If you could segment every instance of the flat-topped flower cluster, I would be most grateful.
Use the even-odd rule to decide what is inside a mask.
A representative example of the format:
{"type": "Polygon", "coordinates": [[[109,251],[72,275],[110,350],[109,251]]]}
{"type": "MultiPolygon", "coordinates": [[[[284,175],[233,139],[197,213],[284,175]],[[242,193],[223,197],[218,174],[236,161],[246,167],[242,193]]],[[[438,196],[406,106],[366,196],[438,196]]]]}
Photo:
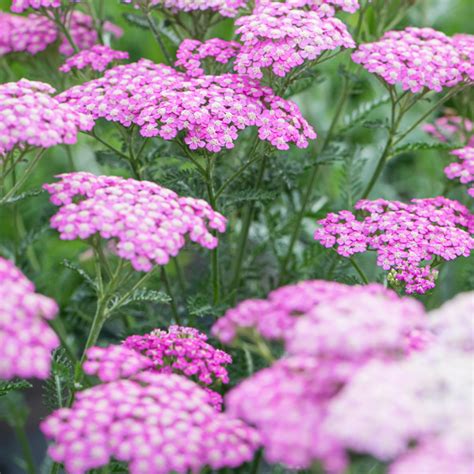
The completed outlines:
{"type": "Polygon", "coordinates": [[[79,131],[87,131],[93,127],[93,122],[89,115],[77,111],[67,104],[61,103],[53,96],[56,90],[48,84],[23,79],[17,82],[0,84],[0,157],[16,148],[24,149],[26,147],[48,148],[58,144],[72,144],[76,142],[79,131]]]}
{"type": "Polygon", "coordinates": [[[388,31],[379,41],[360,45],[352,57],[353,61],[360,64],[370,72],[382,77],[387,83],[392,85],[399,84],[403,90],[409,90],[414,93],[418,93],[426,89],[441,92],[443,88],[452,87],[467,80],[473,81],[473,55],[469,53],[474,43],[474,35],[463,35],[462,43],[456,36],[449,37],[443,33],[430,28],[423,28],[409,27],[401,31],[388,31]]]}
{"type": "Polygon", "coordinates": [[[166,265],[171,257],[177,255],[186,242],[185,237],[209,249],[215,248],[219,241],[210,231],[224,232],[226,227],[226,219],[220,214],[214,211],[206,201],[187,197],[180,197],[174,192],[152,182],[109,176],[96,176],[90,173],[80,172],[59,175],[60,182],[43,185],[50,194],[52,202],[61,208],[51,220],[51,225],[60,232],[61,238],[67,240],[86,239],[97,233],[104,239],[112,239],[115,243],[114,250],[118,256],[131,262],[136,271],[150,271],[154,265],[166,265]]]}
{"type": "Polygon", "coordinates": [[[315,231],[314,238],[327,248],[335,248],[338,254],[347,257],[370,250],[377,251],[377,264],[385,270],[392,271],[392,276],[398,281],[403,283],[407,293],[424,293],[434,287],[437,271],[430,266],[435,258],[448,261],[461,256],[468,257],[474,247],[474,216],[464,205],[441,196],[434,198],[413,200],[409,203],[380,199],[372,201],[362,199],[354,206],[357,214],[347,211],[332,213],[317,223],[322,227],[315,231]]]}
{"type": "Polygon", "coordinates": [[[33,283],[10,261],[0,256],[0,379],[11,379],[15,377],[46,379],[49,375],[51,363],[51,351],[59,346],[59,340],[55,333],[49,326],[46,321],[54,318],[58,312],[58,307],[55,301],[36,292],[33,283]]]}
{"type": "Polygon", "coordinates": [[[316,137],[315,132],[303,117],[296,104],[279,97],[270,89],[247,77],[233,74],[226,74],[219,76],[208,76],[190,77],[170,67],[143,59],[138,62],[116,67],[106,71],[103,77],[67,90],[57,97],[82,113],[90,113],[95,119],[102,118],[119,123],[126,127],[135,124],[139,126],[142,136],[149,137],[159,136],[167,140],[175,139],[180,132],[184,132],[184,141],[192,149],[206,149],[211,152],[217,152],[225,148],[232,148],[240,130],[255,125],[258,129],[260,139],[268,141],[278,149],[288,149],[291,142],[304,149],[308,144],[308,140],[316,137]]]}

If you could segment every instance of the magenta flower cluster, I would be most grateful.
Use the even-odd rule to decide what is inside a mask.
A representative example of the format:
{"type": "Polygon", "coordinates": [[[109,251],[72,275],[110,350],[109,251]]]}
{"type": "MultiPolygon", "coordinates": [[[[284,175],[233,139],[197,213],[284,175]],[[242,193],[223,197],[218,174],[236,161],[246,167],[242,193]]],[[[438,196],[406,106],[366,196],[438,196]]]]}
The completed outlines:
{"type": "Polygon", "coordinates": [[[414,199],[408,204],[400,202],[380,199],[374,201],[362,200],[355,205],[359,217],[348,210],[337,213],[331,213],[317,223],[322,227],[315,231],[314,238],[327,248],[335,248],[338,254],[347,257],[370,250],[377,251],[377,264],[385,270],[391,270],[391,277],[404,284],[407,293],[424,293],[434,287],[437,271],[430,265],[435,258],[447,261],[463,256],[468,257],[474,247],[474,217],[464,205],[441,196],[428,199],[414,199]]]}
{"type": "Polygon", "coordinates": [[[183,68],[188,76],[196,77],[206,74],[202,63],[208,58],[213,58],[215,62],[222,64],[226,64],[232,59],[236,57],[241,45],[235,41],[227,41],[217,38],[213,38],[204,42],[198,40],[188,39],[183,40],[180,45],[176,54],[177,60],[174,66],[183,68]]]}
{"type": "Polygon", "coordinates": [[[422,130],[441,142],[446,143],[452,142],[465,144],[474,146],[474,129],[473,124],[468,118],[452,115],[447,115],[437,118],[433,124],[423,124],[422,130]]]}
{"type": "Polygon", "coordinates": [[[59,8],[61,5],[61,0],[12,0],[11,11],[18,13],[21,13],[29,8],[38,10],[44,8],[59,8]]]}
{"type": "Polygon", "coordinates": [[[55,333],[49,326],[46,321],[55,317],[58,312],[58,307],[54,300],[37,293],[34,286],[12,262],[0,257],[0,379],[11,379],[15,377],[46,379],[49,375],[51,363],[51,351],[59,346],[59,341],[55,333]]]}
{"type": "Polygon", "coordinates": [[[151,182],[111,176],[96,176],[90,173],[80,172],[59,175],[60,182],[43,185],[50,194],[52,203],[61,208],[51,220],[51,226],[59,231],[62,240],[86,239],[97,233],[104,239],[113,239],[115,253],[120,257],[130,261],[136,271],[150,271],[154,265],[164,265],[182,249],[186,242],[185,236],[203,247],[211,249],[218,245],[218,240],[211,231],[224,232],[226,228],[226,219],[220,214],[214,211],[208,203],[202,200],[188,197],[180,197],[174,192],[151,182]]]}
{"type": "Polygon", "coordinates": [[[458,161],[450,164],[444,170],[447,177],[452,180],[456,179],[462,184],[467,185],[469,195],[474,198],[474,146],[466,146],[466,147],[452,151],[451,154],[457,157],[458,161]]]}
{"type": "Polygon", "coordinates": [[[95,119],[102,118],[119,123],[126,127],[136,123],[140,128],[140,133],[146,137],[159,136],[167,140],[175,139],[180,132],[184,132],[184,141],[192,150],[204,148],[211,152],[218,152],[225,148],[232,148],[240,130],[257,125],[260,139],[268,141],[278,149],[288,149],[291,142],[304,149],[308,144],[308,139],[316,139],[316,133],[304,118],[295,103],[276,96],[272,90],[247,77],[231,74],[192,78],[169,67],[145,60],[139,62],[116,67],[106,71],[103,77],[69,89],[57,97],[82,112],[91,114],[95,119]]]}
{"type": "Polygon", "coordinates": [[[115,61],[129,58],[128,52],[114,50],[108,46],[102,45],[94,45],[92,48],[82,51],[66,59],[65,63],[60,67],[60,71],[64,73],[70,72],[73,69],[81,70],[87,68],[89,68],[94,71],[104,71],[109,65],[115,61]]]}
{"type": "MultiPolygon", "coordinates": [[[[20,16],[0,12],[0,55],[4,55],[19,52],[24,52],[34,55],[45,50],[49,46],[59,40],[59,53],[68,56],[74,54],[74,49],[65,36],[53,21],[37,14],[31,14],[27,16],[20,16]]],[[[94,28],[92,17],[78,11],[73,11],[68,18],[67,22],[70,35],[79,50],[90,48],[98,42],[98,35],[94,28]]],[[[121,37],[122,31],[118,26],[106,21],[103,26],[105,31],[117,37],[121,37]]]]}
{"type": "Polygon", "coordinates": [[[268,2],[255,9],[251,15],[242,17],[236,20],[237,29],[236,33],[240,35],[243,45],[235,61],[235,70],[241,74],[248,74],[251,78],[263,78],[262,68],[270,68],[275,75],[285,77],[290,71],[306,62],[316,60],[323,52],[342,48],[354,48],[355,44],[345,25],[338,19],[331,17],[323,18],[315,11],[294,8],[286,3],[268,2]]]}
{"type": "Polygon", "coordinates": [[[0,84],[0,157],[17,147],[22,149],[28,146],[33,147],[49,148],[58,144],[76,144],[78,132],[92,129],[94,123],[89,116],[76,111],[67,104],[61,103],[52,95],[56,91],[49,84],[23,79],[17,82],[0,84]]]}
{"type": "MultiPolygon", "coordinates": [[[[431,28],[421,28],[409,27],[401,31],[389,31],[378,41],[372,43],[362,44],[352,56],[353,61],[361,65],[370,72],[382,77],[390,85],[400,84],[403,90],[409,90],[414,93],[427,89],[439,92],[446,87],[452,87],[466,80],[474,80],[473,69],[473,56],[464,55],[466,47],[460,49],[455,39],[431,28]]],[[[465,42],[472,45],[472,37],[465,42]]]]}
{"type": "Polygon", "coordinates": [[[113,459],[127,463],[131,474],[153,473],[158,474],[197,472],[206,466],[216,469],[227,467],[236,467],[245,462],[250,461],[259,445],[259,437],[255,430],[247,426],[241,421],[226,414],[217,412],[209,405],[207,392],[182,376],[170,374],[141,373],[130,379],[101,384],[78,393],[71,408],[59,409],[42,422],[41,431],[53,442],[48,451],[53,460],[63,463],[68,474],[85,474],[88,470],[107,465],[113,459]]]}
{"type": "Polygon", "coordinates": [[[84,372],[91,375],[97,375],[102,381],[107,382],[123,378],[128,378],[137,373],[145,370],[159,373],[183,375],[204,386],[209,395],[211,405],[220,411],[222,407],[222,395],[207,387],[219,383],[229,383],[229,377],[225,365],[230,364],[232,360],[231,356],[225,352],[215,348],[208,343],[206,335],[193,328],[178,326],[170,326],[167,331],[155,330],[151,334],[130,336],[119,346],[114,345],[106,348],[92,347],[87,352],[87,359],[84,364],[84,372]]]}

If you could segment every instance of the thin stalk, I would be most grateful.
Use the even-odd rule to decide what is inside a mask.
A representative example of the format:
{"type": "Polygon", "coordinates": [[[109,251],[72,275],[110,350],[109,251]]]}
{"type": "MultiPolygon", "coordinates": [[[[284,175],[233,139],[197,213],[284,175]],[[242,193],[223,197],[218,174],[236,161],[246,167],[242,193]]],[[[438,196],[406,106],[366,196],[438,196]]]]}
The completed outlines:
{"type": "Polygon", "coordinates": [[[24,460],[26,464],[26,472],[29,474],[35,474],[36,472],[35,465],[31,449],[30,444],[26,435],[24,424],[23,426],[15,425],[15,432],[22,449],[23,455],[24,460]]]}
{"type": "MultiPolygon", "coordinates": [[[[299,234],[301,225],[308,205],[312,196],[315,183],[319,173],[319,167],[315,165],[309,179],[300,209],[296,217],[296,222],[294,226],[289,245],[286,255],[282,261],[279,283],[285,278],[289,262],[293,253],[293,249],[299,234]]],[[[325,138],[319,152],[321,154],[324,152],[331,140],[336,126],[342,113],[350,92],[349,82],[346,77],[344,80],[343,90],[336,108],[336,110],[325,138]]]]}
{"type": "Polygon", "coordinates": [[[45,149],[41,149],[36,155],[29,163],[22,176],[12,187],[5,195],[0,201],[0,206],[14,196],[16,192],[20,189],[27,180],[37,164],[45,152],[45,149]]]}
{"type": "Polygon", "coordinates": [[[91,136],[105,146],[116,153],[120,156],[128,161],[130,161],[130,157],[126,154],[121,151],[98,136],[92,131],[87,134],[91,136]]]}
{"type": "Polygon", "coordinates": [[[80,360],[81,364],[84,362],[87,350],[91,347],[95,345],[102,329],[108,316],[107,312],[107,308],[108,298],[104,295],[98,300],[98,301],[96,310],[86,343],[80,360]]]}
{"type": "MultiPolygon", "coordinates": [[[[235,266],[232,280],[231,287],[234,292],[233,301],[235,304],[237,297],[237,291],[243,264],[243,260],[245,252],[250,228],[255,208],[255,204],[253,201],[246,210],[243,220],[242,228],[238,245],[237,254],[235,260],[235,266]]],[[[259,189],[262,183],[264,175],[267,159],[266,155],[264,155],[261,161],[256,184],[255,186],[255,190],[259,189]]]]}
{"type": "Polygon", "coordinates": [[[163,41],[160,33],[157,27],[150,11],[146,10],[144,13],[151,30],[165,58],[167,64],[170,65],[173,63],[171,56],[167,50],[163,41]]]}
{"type": "Polygon", "coordinates": [[[178,325],[181,325],[181,322],[178,310],[175,299],[172,292],[171,287],[166,271],[164,267],[162,267],[162,279],[164,283],[167,293],[171,300],[171,306],[173,314],[175,321],[178,325]]]}
{"type": "Polygon", "coordinates": [[[359,275],[364,282],[365,284],[369,284],[369,281],[367,277],[361,268],[353,257],[352,256],[349,260],[352,265],[359,275]]]}
{"type": "Polygon", "coordinates": [[[250,473],[248,474],[258,474],[260,463],[262,459],[263,454],[263,450],[261,449],[259,450],[258,450],[256,455],[255,456],[250,469],[250,473]]]}

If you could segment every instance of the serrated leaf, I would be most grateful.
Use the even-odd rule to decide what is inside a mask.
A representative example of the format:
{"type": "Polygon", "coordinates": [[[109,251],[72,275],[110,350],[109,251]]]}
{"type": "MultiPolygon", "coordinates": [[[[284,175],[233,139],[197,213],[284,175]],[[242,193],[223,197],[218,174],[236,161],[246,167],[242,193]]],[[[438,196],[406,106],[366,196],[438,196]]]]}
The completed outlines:
{"type": "Polygon", "coordinates": [[[43,193],[45,191],[42,189],[33,189],[35,190],[30,190],[17,195],[13,196],[10,198],[5,200],[1,200],[1,204],[3,205],[7,204],[13,204],[29,198],[32,197],[37,196],[43,193]]]}
{"type": "Polygon", "coordinates": [[[407,143],[394,149],[390,155],[391,157],[399,155],[405,153],[422,150],[453,150],[462,146],[458,144],[438,142],[426,142],[420,141],[416,142],[407,143]]]}
{"type": "Polygon", "coordinates": [[[52,410],[64,407],[68,401],[74,382],[74,373],[73,364],[67,355],[66,351],[62,348],[59,348],[53,353],[51,371],[51,375],[43,384],[43,403],[52,410]]]}
{"type": "Polygon", "coordinates": [[[62,263],[62,265],[71,270],[74,271],[80,275],[88,285],[94,289],[98,288],[96,283],[86,272],[73,262],[69,260],[65,259],[64,259],[62,263]]]}
{"type": "Polygon", "coordinates": [[[277,193],[273,191],[260,190],[254,189],[249,189],[239,192],[235,193],[231,195],[223,195],[225,205],[224,207],[228,209],[230,207],[242,204],[242,203],[256,201],[261,202],[272,201],[277,197],[277,193]]]}
{"type": "Polygon", "coordinates": [[[376,109],[389,102],[390,102],[390,95],[386,95],[381,98],[369,102],[365,102],[354,111],[352,113],[345,116],[343,122],[344,124],[342,128],[339,132],[339,134],[343,134],[358,125],[365,121],[368,116],[376,109]]]}
{"type": "Polygon", "coordinates": [[[0,381],[0,397],[7,395],[9,392],[31,388],[32,386],[28,381],[21,379],[16,379],[18,380],[6,381],[0,381]]]}
{"type": "Polygon", "coordinates": [[[110,311],[113,311],[133,303],[142,302],[150,302],[162,304],[168,304],[172,301],[169,295],[163,292],[149,289],[145,288],[141,288],[134,291],[127,297],[124,299],[118,295],[112,301],[109,308],[110,311]]]}
{"type": "Polygon", "coordinates": [[[138,27],[144,30],[148,30],[151,28],[150,27],[145,16],[134,13],[123,13],[123,17],[130,25],[138,27]]]}
{"type": "Polygon", "coordinates": [[[373,120],[365,121],[361,125],[365,128],[372,129],[385,128],[389,125],[386,119],[375,119],[377,120],[373,120]]]}
{"type": "Polygon", "coordinates": [[[49,224],[45,224],[38,227],[31,229],[25,236],[21,241],[19,245],[19,254],[25,253],[28,247],[38,240],[42,235],[50,229],[49,224]]]}

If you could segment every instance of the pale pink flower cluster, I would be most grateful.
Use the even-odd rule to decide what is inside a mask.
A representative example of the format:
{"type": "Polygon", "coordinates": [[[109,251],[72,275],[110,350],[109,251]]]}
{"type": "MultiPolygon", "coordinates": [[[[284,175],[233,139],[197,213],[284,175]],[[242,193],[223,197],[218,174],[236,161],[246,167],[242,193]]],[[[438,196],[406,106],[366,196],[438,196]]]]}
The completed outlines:
{"type": "Polygon", "coordinates": [[[34,286],[12,262],[0,257],[0,379],[11,379],[15,377],[46,379],[49,375],[51,363],[51,351],[59,346],[59,341],[55,333],[44,320],[53,319],[58,312],[58,307],[54,300],[37,293],[34,286]]]}
{"type": "Polygon", "coordinates": [[[42,16],[33,14],[26,16],[21,16],[0,12],[0,56],[18,52],[25,52],[34,55],[46,49],[48,46],[56,41],[58,34],[56,29],[50,20],[42,16]]]}
{"type": "Polygon", "coordinates": [[[225,344],[235,343],[239,336],[255,334],[269,340],[284,340],[288,349],[297,354],[316,354],[320,351],[330,351],[331,347],[338,351],[345,351],[349,354],[356,351],[369,352],[379,346],[389,347],[389,338],[392,338],[393,349],[401,349],[402,339],[419,325],[423,313],[421,307],[413,300],[406,298],[400,299],[395,293],[376,284],[365,286],[350,286],[335,282],[319,280],[312,280],[282,287],[270,293],[266,299],[252,299],[241,302],[234,308],[229,309],[213,326],[212,333],[225,344]],[[372,310],[368,310],[366,305],[353,305],[359,299],[373,302],[372,310]],[[384,312],[379,310],[382,305],[390,309],[392,317],[383,319],[384,312]],[[338,327],[333,324],[332,319],[338,319],[338,327]],[[386,339],[376,340],[377,335],[386,339]],[[309,331],[307,338],[304,331],[309,331]],[[338,305],[332,305],[338,300],[338,305]]]}
{"type": "Polygon", "coordinates": [[[242,17],[236,20],[237,29],[236,33],[240,35],[243,45],[235,61],[235,68],[237,72],[259,79],[263,77],[262,68],[271,68],[272,72],[278,76],[284,77],[293,69],[308,61],[315,61],[323,52],[342,48],[354,48],[355,44],[345,25],[338,19],[332,17],[322,18],[316,11],[293,8],[285,3],[271,2],[255,9],[251,15],[242,17]]]}
{"type": "Polygon", "coordinates": [[[166,265],[172,256],[176,256],[186,243],[186,236],[203,247],[211,249],[218,245],[218,239],[211,234],[212,230],[224,233],[226,226],[226,219],[220,214],[214,211],[207,202],[199,199],[178,196],[175,192],[148,181],[140,181],[111,176],[98,176],[84,172],[58,175],[59,182],[43,185],[51,196],[51,202],[61,208],[51,219],[51,226],[59,231],[62,240],[86,239],[97,233],[104,239],[114,239],[114,250],[118,256],[131,262],[134,269],[138,271],[150,271],[154,265],[166,265]]]}
{"type": "Polygon", "coordinates": [[[458,161],[450,164],[444,169],[446,176],[450,179],[457,179],[462,184],[467,185],[469,195],[474,198],[474,140],[473,142],[473,146],[467,146],[463,148],[452,151],[451,154],[457,157],[458,161]]]}
{"type": "Polygon", "coordinates": [[[453,42],[454,46],[465,61],[465,71],[470,80],[474,82],[474,35],[466,34],[457,34],[453,36],[453,42]]]}
{"type": "Polygon", "coordinates": [[[410,358],[395,362],[374,360],[358,371],[329,407],[325,427],[347,450],[369,454],[383,461],[389,461],[405,454],[413,444],[420,443],[437,448],[435,452],[422,448],[414,453],[414,459],[404,459],[399,462],[412,464],[412,470],[395,466],[392,472],[416,473],[417,454],[421,454],[426,468],[451,453],[463,464],[464,469],[457,471],[451,470],[447,472],[467,472],[468,467],[472,468],[474,460],[474,448],[472,444],[474,437],[474,414],[472,402],[474,381],[473,362],[472,354],[446,349],[441,346],[435,346],[427,350],[414,354],[410,358]]]}
{"type": "Polygon", "coordinates": [[[429,265],[435,259],[449,261],[461,256],[468,257],[474,247],[474,217],[464,205],[441,196],[428,199],[414,199],[408,204],[402,202],[379,199],[374,201],[361,200],[355,206],[358,216],[349,211],[342,211],[338,213],[331,213],[317,223],[322,226],[315,231],[314,238],[327,248],[335,248],[338,254],[347,257],[370,250],[377,251],[377,264],[385,270],[390,270],[392,277],[404,284],[407,293],[424,293],[434,287],[437,271],[429,265]]]}
{"type": "Polygon", "coordinates": [[[174,139],[180,132],[184,132],[184,141],[192,150],[204,148],[211,152],[232,148],[240,130],[250,126],[258,127],[260,139],[268,141],[278,149],[286,150],[292,142],[302,149],[308,145],[308,139],[316,139],[316,133],[304,118],[296,104],[276,96],[272,90],[247,77],[231,74],[192,78],[172,68],[143,59],[138,62],[116,67],[106,71],[104,77],[73,87],[57,97],[84,113],[90,113],[95,119],[102,118],[119,123],[126,127],[136,123],[140,128],[140,133],[146,137],[159,136],[167,140],[174,139]]]}
{"type": "Polygon", "coordinates": [[[227,41],[217,38],[213,38],[204,42],[192,39],[184,39],[181,43],[176,54],[177,60],[174,66],[183,68],[188,76],[196,77],[205,74],[203,63],[207,58],[213,58],[215,62],[222,64],[227,64],[231,59],[235,58],[241,46],[238,42],[232,41],[227,41]]]}
{"type": "Polygon", "coordinates": [[[427,133],[441,142],[445,143],[452,142],[452,141],[474,146],[474,130],[473,123],[468,119],[463,117],[451,115],[445,115],[435,120],[434,124],[426,124],[422,126],[423,131],[427,133]]]}
{"type": "Polygon", "coordinates": [[[210,397],[210,402],[216,409],[221,410],[222,404],[222,395],[207,387],[219,383],[229,383],[229,377],[225,365],[232,363],[231,355],[208,344],[206,335],[193,328],[178,326],[170,326],[168,331],[156,330],[150,334],[129,336],[120,346],[114,345],[106,348],[96,347],[90,348],[87,352],[87,359],[84,364],[84,372],[91,375],[96,375],[103,381],[107,382],[128,377],[145,370],[160,373],[183,375],[204,386],[210,397]]]}
{"type": "MultiPolygon", "coordinates": [[[[345,446],[326,429],[327,413],[334,398],[357,371],[372,359],[397,360],[410,355],[409,336],[414,331],[427,329],[426,315],[421,304],[410,298],[401,298],[381,285],[353,286],[321,281],[308,281],[278,289],[269,296],[267,305],[253,306],[252,316],[254,320],[260,322],[265,334],[271,334],[272,318],[276,327],[283,316],[287,322],[284,335],[286,357],[241,383],[227,395],[226,404],[228,411],[256,427],[261,434],[267,461],[296,469],[306,468],[319,461],[328,473],[341,473],[347,465],[345,446]],[[276,297],[280,298],[280,305],[274,305],[276,297]]],[[[230,310],[223,319],[228,319],[228,314],[234,311],[233,323],[237,332],[248,328],[249,319],[239,322],[235,316],[235,310],[230,310]]],[[[224,341],[228,342],[230,333],[221,331],[223,326],[220,319],[212,329],[218,337],[224,336],[224,341]]]]}
{"type": "MultiPolygon", "coordinates": [[[[33,55],[45,50],[50,45],[60,40],[59,49],[60,53],[67,56],[74,54],[74,49],[62,32],[58,28],[54,22],[45,17],[35,14],[31,14],[27,16],[20,16],[0,12],[0,56],[17,52],[25,52],[33,55]]],[[[98,36],[95,30],[92,17],[78,11],[73,11],[67,19],[67,26],[72,39],[79,50],[91,48],[98,40],[98,36]]],[[[104,22],[104,31],[117,37],[122,36],[122,30],[117,26],[109,22],[104,22]]]]}
{"type": "Polygon", "coordinates": [[[60,144],[76,144],[78,132],[92,129],[94,123],[89,116],[76,111],[67,104],[61,103],[52,95],[56,91],[49,84],[22,79],[17,82],[0,84],[0,157],[17,147],[22,148],[26,146],[47,148],[60,144]]]}
{"type": "Polygon", "coordinates": [[[12,0],[11,11],[18,13],[20,13],[30,8],[38,10],[44,8],[59,8],[61,5],[61,0],[12,0]]]}
{"type": "Polygon", "coordinates": [[[129,52],[114,50],[108,46],[102,45],[94,45],[92,48],[81,51],[65,60],[65,63],[58,69],[62,72],[66,73],[74,69],[83,70],[81,69],[89,68],[94,71],[104,71],[109,65],[115,61],[129,58],[129,52]]]}
{"type": "Polygon", "coordinates": [[[123,3],[134,3],[138,5],[143,4],[149,7],[152,6],[158,6],[162,8],[170,10],[172,13],[177,14],[180,12],[192,13],[210,10],[212,12],[216,12],[225,17],[236,17],[239,9],[246,7],[247,0],[122,0],[123,3]]]}
{"type": "Polygon", "coordinates": [[[226,467],[236,467],[251,460],[260,443],[257,432],[237,419],[213,409],[208,402],[208,394],[196,384],[179,375],[149,373],[145,372],[137,375],[132,379],[120,380],[102,384],[78,393],[71,407],[57,410],[42,422],[41,429],[45,436],[53,441],[48,451],[53,460],[63,463],[68,474],[85,474],[88,470],[107,465],[113,459],[127,463],[131,474],[160,474],[198,472],[206,466],[216,470],[226,467]]]}
{"type": "MultiPolygon", "coordinates": [[[[389,31],[378,41],[372,43],[362,44],[352,56],[353,61],[361,65],[370,72],[382,77],[390,85],[400,84],[403,90],[409,90],[414,93],[427,89],[439,92],[446,87],[452,87],[466,80],[474,80],[472,72],[473,68],[473,56],[468,57],[453,38],[431,28],[423,28],[409,27],[401,31],[389,31]]],[[[472,43],[472,37],[465,41],[472,43]]]]}

